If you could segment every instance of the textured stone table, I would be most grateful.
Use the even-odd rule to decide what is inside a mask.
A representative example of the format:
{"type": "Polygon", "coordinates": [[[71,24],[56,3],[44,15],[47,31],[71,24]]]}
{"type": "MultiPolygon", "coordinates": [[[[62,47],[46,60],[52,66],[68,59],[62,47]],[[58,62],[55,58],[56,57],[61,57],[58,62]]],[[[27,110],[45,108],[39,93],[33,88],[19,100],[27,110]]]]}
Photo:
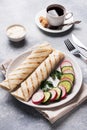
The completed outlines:
{"type": "MultiPolygon", "coordinates": [[[[53,46],[59,49],[68,53],[69,53],[66,48],[63,42],[65,38],[70,38],[72,33],[72,32],[76,34],[81,41],[86,45],[87,45],[87,23],[86,25],[87,19],[87,1],[85,0],[76,0],[78,1],[70,0],[13,0],[1,0],[0,3],[0,63],[7,59],[16,57],[16,56],[25,51],[33,45],[40,42],[41,41],[47,41],[51,42],[53,46]],[[74,19],[81,20],[82,20],[82,23],[66,32],[61,34],[49,34],[44,32],[37,28],[35,24],[35,17],[36,13],[42,9],[46,8],[47,4],[48,5],[52,3],[55,3],[62,4],[69,10],[73,11],[74,17],[74,19]],[[6,27],[10,25],[16,23],[23,24],[27,29],[27,33],[26,40],[19,44],[14,44],[11,42],[9,42],[6,36],[5,31],[6,27]]],[[[54,130],[78,130],[76,129],[83,130],[87,130],[87,101],[86,101],[81,105],[70,113],[52,125],[38,112],[33,108],[28,106],[24,105],[13,98],[9,93],[2,89],[0,89],[0,130],[54,130]]],[[[80,59],[74,57],[80,66],[82,70],[82,71],[85,83],[86,82],[87,76],[87,64],[85,63],[80,59]]],[[[0,72],[0,81],[3,80],[3,76],[0,72]]]]}

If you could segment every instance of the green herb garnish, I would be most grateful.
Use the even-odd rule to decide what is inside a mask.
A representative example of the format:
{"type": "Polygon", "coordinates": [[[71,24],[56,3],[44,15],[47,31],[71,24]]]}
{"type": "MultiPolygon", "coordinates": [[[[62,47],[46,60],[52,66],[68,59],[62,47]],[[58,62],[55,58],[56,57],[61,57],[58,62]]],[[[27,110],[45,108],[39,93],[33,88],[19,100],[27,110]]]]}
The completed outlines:
{"type": "Polygon", "coordinates": [[[62,75],[63,75],[63,73],[57,70],[54,71],[50,74],[52,75],[50,75],[53,80],[57,79],[56,78],[60,80],[62,75]]]}
{"type": "Polygon", "coordinates": [[[53,80],[57,79],[56,78],[55,72],[52,72],[50,75],[53,80]]]}
{"type": "Polygon", "coordinates": [[[54,87],[51,81],[43,81],[40,86],[40,87],[43,91],[47,91],[54,87]]]}

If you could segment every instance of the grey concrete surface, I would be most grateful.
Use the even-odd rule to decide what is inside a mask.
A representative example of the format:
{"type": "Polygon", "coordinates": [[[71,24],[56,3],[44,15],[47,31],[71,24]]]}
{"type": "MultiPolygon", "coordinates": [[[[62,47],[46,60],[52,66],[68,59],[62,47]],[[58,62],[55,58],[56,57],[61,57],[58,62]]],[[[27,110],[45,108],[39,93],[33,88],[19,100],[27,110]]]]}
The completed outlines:
{"type": "MultiPolygon", "coordinates": [[[[69,38],[71,38],[72,33],[76,34],[79,39],[86,45],[87,45],[87,23],[86,25],[87,19],[87,1],[85,0],[0,0],[0,63],[10,58],[13,58],[25,51],[33,45],[40,42],[45,41],[51,42],[52,45],[58,49],[59,49],[67,53],[69,53],[66,48],[64,44],[64,39],[69,38]],[[74,19],[77,20],[82,20],[82,23],[73,27],[73,28],[66,32],[61,34],[49,34],[44,32],[37,28],[35,24],[35,16],[38,12],[39,11],[47,7],[47,5],[51,4],[54,3],[63,4],[67,9],[72,11],[74,15],[74,19]],[[27,34],[26,39],[19,44],[14,44],[7,39],[5,29],[10,25],[16,23],[23,24],[26,28],[27,30],[27,34]]],[[[78,130],[87,130],[87,101],[86,101],[81,105],[68,114],[64,117],[54,123],[53,125],[48,122],[42,115],[33,108],[22,104],[12,97],[9,93],[4,90],[0,88],[0,130],[78,130]]],[[[73,56],[73,57],[78,63],[81,68],[84,80],[87,84],[87,64],[85,63],[80,59],[73,56]]],[[[1,73],[0,74],[0,81],[2,81],[3,77],[1,73]]]]}

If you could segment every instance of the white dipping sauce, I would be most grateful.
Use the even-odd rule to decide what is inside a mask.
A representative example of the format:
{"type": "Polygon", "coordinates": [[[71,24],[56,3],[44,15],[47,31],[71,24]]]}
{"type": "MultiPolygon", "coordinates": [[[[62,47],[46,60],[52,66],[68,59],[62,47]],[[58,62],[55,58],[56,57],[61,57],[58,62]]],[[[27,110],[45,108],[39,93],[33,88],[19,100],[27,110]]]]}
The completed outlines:
{"type": "Polygon", "coordinates": [[[24,39],[26,32],[25,28],[21,25],[13,25],[8,27],[6,32],[9,39],[13,41],[20,41],[24,39]]]}

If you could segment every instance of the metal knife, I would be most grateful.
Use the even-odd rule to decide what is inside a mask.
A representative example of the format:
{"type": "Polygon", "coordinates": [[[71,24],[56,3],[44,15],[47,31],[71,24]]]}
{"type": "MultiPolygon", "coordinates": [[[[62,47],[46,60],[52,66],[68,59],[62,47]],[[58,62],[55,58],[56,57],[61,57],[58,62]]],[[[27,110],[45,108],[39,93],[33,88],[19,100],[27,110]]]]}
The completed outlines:
{"type": "Polygon", "coordinates": [[[73,34],[72,33],[72,38],[75,44],[82,49],[86,51],[87,51],[87,47],[82,43],[81,43],[79,39],[78,41],[78,38],[73,34]]]}

